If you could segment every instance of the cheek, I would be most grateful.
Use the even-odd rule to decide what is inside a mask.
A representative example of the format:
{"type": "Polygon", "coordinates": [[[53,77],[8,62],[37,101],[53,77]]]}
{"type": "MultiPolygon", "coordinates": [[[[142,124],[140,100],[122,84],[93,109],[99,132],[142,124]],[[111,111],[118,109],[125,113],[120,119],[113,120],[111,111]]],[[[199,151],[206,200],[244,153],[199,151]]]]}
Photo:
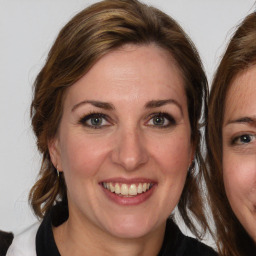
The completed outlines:
{"type": "Polygon", "coordinates": [[[182,136],[176,135],[178,136],[173,136],[169,140],[167,137],[164,141],[159,141],[158,147],[154,150],[154,158],[157,159],[157,163],[161,168],[163,174],[171,177],[173,181],[177,182],[179,180],[179,176],[183,181],[186,176],[191,160],[192,153],[192,149],[190,141],[186,136],[182,136]]]}
{"type": "Polygon", "coordinates": [[[162,205],[168,206],[171,208],[166,208],[170,214],[173,210],[176,205],[177,205],[184,187],[185,181],[187,176],[188,168],[190,164],[192,151],[191,147],[190,140],[187,140],[183,137],[176,137],[169,141],[165,140],[165,144],[161,147],[161,150],[157,151],[158,157],[159,157],[157,162],[161,172],[162,181],[163,187],[161,199],[162,205]]]}
{"type": "Polygon", "coordinates": [[[98,140],[94,138],[92,139],[83,137],[79,135],[66,136],[63,144],[64,144],[61,148],[61,155],[63,171],[67,174],[70,170],[75,176],[75,172],[78,175],[83,175],[84,177],[88,177],[96,173],[98,168],[107,155],[108,145],[106,141],[102,138],[98,140]]]}
{"type": "Polygon", "coordinates": [[[249,155],[251,156],[244,156],[226,153],[224,151],[223,158],[223,171],[224,183],[227,195],[230,200],[233,204],[239,201],[246,199],[255,185],[256,179],[256,165],[255,156],[249,155]]]}

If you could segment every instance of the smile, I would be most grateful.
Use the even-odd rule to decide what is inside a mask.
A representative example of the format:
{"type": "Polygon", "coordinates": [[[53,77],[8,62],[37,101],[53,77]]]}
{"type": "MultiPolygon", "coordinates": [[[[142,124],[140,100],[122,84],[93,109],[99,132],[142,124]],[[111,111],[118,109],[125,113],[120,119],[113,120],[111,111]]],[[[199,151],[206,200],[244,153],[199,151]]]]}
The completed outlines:
{"type": "Polygon", "coordinates": [[[144,193],[149,190],[153,187],[153,184],[151,183],[147,183],[129,184],[121,183],[103,182],[102,185],[104,188],[111,192],[121,196],[131,197],[140,194],[144,193]]]}

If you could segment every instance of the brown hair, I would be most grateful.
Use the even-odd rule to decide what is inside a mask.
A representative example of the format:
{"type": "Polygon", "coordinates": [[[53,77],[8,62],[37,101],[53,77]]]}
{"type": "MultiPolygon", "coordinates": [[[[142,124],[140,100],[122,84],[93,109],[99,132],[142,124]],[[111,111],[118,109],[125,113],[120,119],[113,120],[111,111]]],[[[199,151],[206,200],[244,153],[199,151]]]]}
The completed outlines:
{"type": "Polygon", "coordinates": [[[223,118],[225,110],[225,102],[230,85],[239,73],[248,68],[256,63],[256,14],[252,13],[244,19],[233,36],[229,44],[217,70],[214,78],[209,101],[208,110],[208,122],[206,128],[206,140],[208,152],[207,162],[209,166],[209,170],[205,177],[210,196],[210,204],[216,226],[217,236],[217,245],[221,254],[227,256],[255,255],[255,250],[253,242],[239,222],[233,212],[228,201],[225,191],[222,170],[222,134],[223,118]]]}
{"type": "Polygon", "coordinates": [[[199,185],[201,173],[205,168],[200,149],[201,138],[199,122],[201,115],[204,119],[203,109],[206,105],[208,94],[207,80],[202,67],[199,56],[193,44],[175,21],[167,15],[159,10],[141,3],[136,0],[105,0],[91,6],[77,14],[60,32],[50,51],[45,65],[37,77],[34,86],[34,97],[31,107],[32,124],[37,140],[38,147],[43,156],[39,180],[35,184],[30,193],[30,201],[36,215],[42,218],[57,200],[66,200],[66,188],[63,175],[58,178],[55,168],[50,159],[47,142],[55,136],[62,114],[63,96],[67,88],[73,84],[79,79],[103,56],[112,50],[129,43],[146,45],[151,43],[155,44],[171,53],[184,78],[185,90],[187,96],[192,142],[196,149],[195,158],[198,169],[196,173],[193,167],[189,172],[178,207],[180,212],[186,224],[195,235],[200,235],[191,218],[190,213],[199,221],[205,231],[208,226],[204,214],[199,185]]]}

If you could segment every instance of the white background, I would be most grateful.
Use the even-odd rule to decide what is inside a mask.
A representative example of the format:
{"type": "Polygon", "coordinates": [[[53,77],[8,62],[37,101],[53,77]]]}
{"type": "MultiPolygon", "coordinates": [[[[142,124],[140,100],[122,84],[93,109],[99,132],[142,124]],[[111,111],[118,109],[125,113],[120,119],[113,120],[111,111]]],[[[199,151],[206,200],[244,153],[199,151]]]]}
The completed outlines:
{"type": "MultiPolygon", "coordinates": [[[[28,193],[35,180],[39,170],[40,162],[30,124],[29,114],[32,86],[35,77],[44,63],[48,51],[59,31],[71,17],[88,5],[97,1],[81,0],[0,0],[0,133],[0,229],[17,232],[36,220],[27,203],[28,193]]],[[[195,43],[201,55],[209,81],[211,81],[212,76],[228,41],[235,27],[243,17],[255,9],[255,0],[144,0],[144,2],[152,4],[169,14],[179,22],[195,43]]]]}

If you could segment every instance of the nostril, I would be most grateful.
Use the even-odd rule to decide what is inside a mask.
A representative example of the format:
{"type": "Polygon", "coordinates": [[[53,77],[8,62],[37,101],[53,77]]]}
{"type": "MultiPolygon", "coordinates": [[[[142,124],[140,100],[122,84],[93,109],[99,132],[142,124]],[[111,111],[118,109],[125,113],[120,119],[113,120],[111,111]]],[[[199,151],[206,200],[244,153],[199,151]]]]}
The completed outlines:
{"type": "Polygon", "coordinates": [[[136,170],[138,167],[144,164],[148,161],[148,155],[147,150],[146,148],[138,137],[133,134],[130,133],[126,133],[129,135],[124,136],[120,136],[119,141],[116,142],[115,148],[112,153],[112,161],[116,164],[118,164],[128,171],[136,170]]]}

